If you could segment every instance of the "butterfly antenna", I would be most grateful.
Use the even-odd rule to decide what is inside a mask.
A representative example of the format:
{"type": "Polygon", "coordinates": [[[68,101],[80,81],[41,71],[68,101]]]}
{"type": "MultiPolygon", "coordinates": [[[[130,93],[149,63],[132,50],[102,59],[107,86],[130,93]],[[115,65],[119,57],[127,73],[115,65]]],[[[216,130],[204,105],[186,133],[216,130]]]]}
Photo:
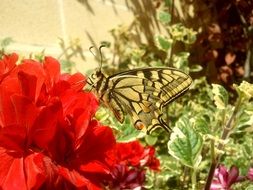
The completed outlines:
{"type": "Polygon", "coordinates": [[[95,58],[96,56],[92,50],[94,47],[95,46],[91,46],[89,49],[89,50],[92,54],[95,58]]]}
{"type": "Polygon", "coordinates": [[[102,69],[103,57],[102,52],[102,48],[107,47],[105,45],[101,45],[99,48],[100,60],[100,71],[102,69]]]}

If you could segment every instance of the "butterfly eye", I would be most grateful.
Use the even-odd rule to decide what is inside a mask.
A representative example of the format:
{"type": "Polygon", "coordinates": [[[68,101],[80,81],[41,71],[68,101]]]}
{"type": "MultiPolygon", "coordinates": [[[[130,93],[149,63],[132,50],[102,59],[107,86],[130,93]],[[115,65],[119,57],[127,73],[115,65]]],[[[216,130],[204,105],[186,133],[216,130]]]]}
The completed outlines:
{"type": "Polygon", "coordinates": [[[95,73],[94,72],[91,76],[92,79],[96,79],[97,78],[97,74],[95,73]]]}

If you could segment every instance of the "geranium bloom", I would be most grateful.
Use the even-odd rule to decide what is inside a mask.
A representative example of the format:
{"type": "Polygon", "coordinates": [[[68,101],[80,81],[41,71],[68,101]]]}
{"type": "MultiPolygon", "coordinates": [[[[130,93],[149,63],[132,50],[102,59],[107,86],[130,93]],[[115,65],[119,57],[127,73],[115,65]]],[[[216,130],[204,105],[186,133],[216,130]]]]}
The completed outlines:
{"type": "Polygon", "coordinates": [[[143,188],[143,185],[145,181],[145,170],[137,167],[130,167],[124,164],[116,164],[113,169],[112,172],[112,180],[110,181],[108,185],[110,189],[125,189],[138,190],[143,188]]]}
{"type": "Polygon", "coordinates": [[[32,60],[25,60],[20,64],[16,66],[17,55],[13,54],[3,58],[0,62],[0,170],[0,189],[6,190],[13,189],[79,189],[100,189],[102,181],[110,177],[110,172],[109,167],[111,162],[108,156],[115,144],[115,140],[110,128],[101,126],[98,122],[92,119],[99,103],[92,94],[81,90],[85,84],[85,77],[79,73],[72,75],[60,73],[60,65],[54,58],[46,57],[43,63],[32,60]]]}
{"type": "Polygon", "coordinates": [[[231,167],[228,171],[227,169],[224,165],[220,165],[217,169],[216,167],[214,178],[211,185],[211,190],[231,190],[231,186],[235,183],[240,181],[244,178],[239,176],[239,171],[237,167],[235,166],[231,166],[231,167]]]}
{"type": "Polygon", "coordinates": [[[155,151],[153,147],[143,147],[139,141],[131,141],[133,142],[121,143],[117,143],[115,149],[115,163],[112,169],[112,179],[109,183],[110,189],[142,189],[145,181],[145,173],[147,168],[151,169],[155,171],[159,171],[160,162],[155,156],[155,151]]]}
{"type": "Polygon", "coordinates": [[[155,152],[154,148],[150,146],[146,147],[145,147],[138,141],[131,141],[133,142],[121,143],[117,143],[116,146],[116,154],[117,162],[120,163],[124,163],[128,165],[139,167],[148,167],[153,170],[159,171],[160,162],[159,161],[155,156],[155,152]]]}

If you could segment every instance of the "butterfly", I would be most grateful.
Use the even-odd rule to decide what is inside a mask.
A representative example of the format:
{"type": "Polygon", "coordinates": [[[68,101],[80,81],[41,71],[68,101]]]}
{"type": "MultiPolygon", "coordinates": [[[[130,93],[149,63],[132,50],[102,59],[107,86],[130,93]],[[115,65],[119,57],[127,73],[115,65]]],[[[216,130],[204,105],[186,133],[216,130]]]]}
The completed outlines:
{"type": "Polygon", "coordinates": [[[169,67],[150,67],[146,68],[140,68],[122,72],[108,76],[102,72],[101,68],[92,73],[86,82],[92,87],[95,94],[113,113],[119,122],[123,123],[126,113],[130,116],[136,129],[146,131],[149,135],[156,127],[161,127],[170,132],[171,130],[163,119],[163,107],[188,90],[188,89],[192,82],[191,77],[185,73],[177,69],[169,67]]]}

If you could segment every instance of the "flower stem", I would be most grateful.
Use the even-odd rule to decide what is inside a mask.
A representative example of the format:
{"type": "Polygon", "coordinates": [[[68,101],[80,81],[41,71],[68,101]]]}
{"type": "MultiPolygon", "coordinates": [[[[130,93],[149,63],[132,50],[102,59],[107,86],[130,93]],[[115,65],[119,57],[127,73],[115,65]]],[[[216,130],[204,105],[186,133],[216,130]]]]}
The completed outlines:
{"type": "MultiPolygon", "coordinates": [[[[218,165],[219,161],[221,157],[221,154],[216,154],[215,156],[214,146],[214,142],[211,142],[211,150],[212,162],[210,167],[209,172],[206,183],[205,188],[205,190],[209,190],[212,182],[215,170],[218,165]]],[[[222,135],[221,136],[221,140],[226,140],[229,136],[229,132],[234,128],[232,124],[232,123],[234,120],[237,113],[238,112],[242,102],[242,99],[239,95],[239,97],[233,112],[228,121],[226,125],[223,129],[222,135]]],[[[217,150],[222,150],[224,149],[224,145],[223,143],[219,143],[217,148],[219,149],[217,150]]]]}

